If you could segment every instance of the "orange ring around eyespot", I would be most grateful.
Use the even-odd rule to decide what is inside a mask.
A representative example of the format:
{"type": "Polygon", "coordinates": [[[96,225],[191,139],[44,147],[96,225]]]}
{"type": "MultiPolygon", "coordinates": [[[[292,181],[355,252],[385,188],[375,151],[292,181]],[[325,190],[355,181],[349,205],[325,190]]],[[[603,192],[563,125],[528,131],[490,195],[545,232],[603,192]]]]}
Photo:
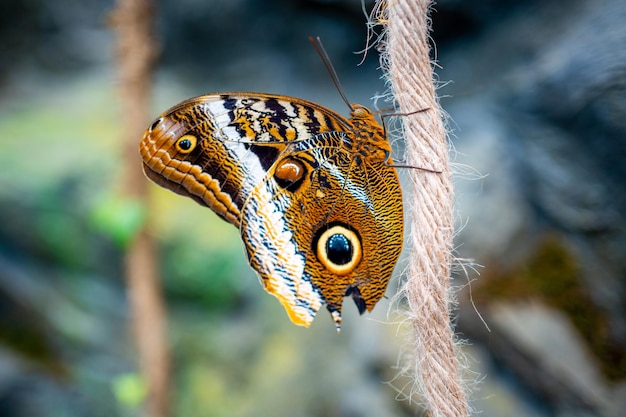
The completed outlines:
{"type": "Polygon", "coordinates": [[[362,250],[361,243],[357,234],[353,231],[341,225],[336,225],[322,232],[317,242],[317,256],[320,261],[329,271],[338,275],[347,275],[353,271],[362,259],[362,250]],[[330,259],[326,251],[326,247],[329,240],[333,235],[342,235],[349,241],[352,247],[352,256],[350,260],[344,264],[337,264],[330,259]]]}
{"type": "Polygon", "coordinates": [[[197,145],[198,140],[196,136],[188,134],[181,137],[176,141],[175,146],[177,151],[183,154],[187,154],[193,151],[197,145]],[[190,143],[186,147],[182,147],[181,144],[187,141],[190,143]]]}

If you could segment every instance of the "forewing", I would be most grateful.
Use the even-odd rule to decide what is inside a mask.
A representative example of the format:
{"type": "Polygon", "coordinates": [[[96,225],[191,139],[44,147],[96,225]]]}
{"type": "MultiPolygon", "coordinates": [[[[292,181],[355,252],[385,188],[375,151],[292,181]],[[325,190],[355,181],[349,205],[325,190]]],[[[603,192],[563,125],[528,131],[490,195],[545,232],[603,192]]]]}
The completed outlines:
{"type": "Polygon", "coordinates": [[[226,93],[201,96],[184,101],[162,114],[145,134],[140,144],[140,152],[142,156],[146,175],[156,183],[175,192],[189,197],[201,204],[211,208],[224,219],[239,227],[243,204],[256,186],[266,177],[267,171],[290,142],[304,140],[324,132],[345,130],[348,124],[344,118],[324,107],[308,101],[292,97],[251,93],[226,93]],[[183,153],[178,145],[182,138],[195,138],[197,143],[191,151],[183,153]]]}

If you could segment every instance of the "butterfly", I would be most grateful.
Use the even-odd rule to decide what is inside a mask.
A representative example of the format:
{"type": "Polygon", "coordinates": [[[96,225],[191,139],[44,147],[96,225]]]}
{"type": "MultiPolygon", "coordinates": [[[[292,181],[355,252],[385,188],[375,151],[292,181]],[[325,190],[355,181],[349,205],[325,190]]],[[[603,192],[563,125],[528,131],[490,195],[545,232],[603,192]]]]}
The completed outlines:
{"type": "MultiPolygon", "coordinates": [[[[361,314],[372,309],[383,296],[402,248],[403,238],[403,213],[402,194],[396,170],[390,157],[391,147],[382,126],[369,108],[346,101],[350,109],[349,119],[315,102],[289,96],[260,93],[231,92],[198,96],[179,103],[159,116],[144,134],[139,146],[145,175],[157,184],[210,208],[219,216],[239,229],[250,265],[257,273],[266,291],[278,298],[293,323],[308,327],[321,307],[325,304],[339,332],[344,297],[351,296],[361,314]]],[[[324,52],[323,58],[335,82],[336,76],[324,52]]]]}

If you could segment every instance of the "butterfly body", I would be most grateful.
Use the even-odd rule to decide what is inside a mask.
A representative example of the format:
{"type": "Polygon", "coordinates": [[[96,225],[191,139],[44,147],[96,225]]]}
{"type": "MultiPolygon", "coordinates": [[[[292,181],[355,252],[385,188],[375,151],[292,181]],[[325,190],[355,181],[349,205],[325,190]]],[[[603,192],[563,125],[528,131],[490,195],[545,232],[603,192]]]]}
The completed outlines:
{"type": "Polygon", "coordinates": [[[309,326],[319,308],[326,304],[339,330],[343,297],[352,296],[360,312],[370,311],[383,295],[402,248],[403,232],[402,196],[397,175],[389,157],[391,148],[382,128],[370,111],[363,106],[353,105],[350,119],[346,118],[318,104],[293,97],[255,93],[225,93],[197,97],[181,103],[161,115],[145,133],[140,145],[145,174],[158,184],[211,208],[222,218],[239,228],[250,264],[259,275],[266,290],[278,298],[294,323],[309,326]]]}

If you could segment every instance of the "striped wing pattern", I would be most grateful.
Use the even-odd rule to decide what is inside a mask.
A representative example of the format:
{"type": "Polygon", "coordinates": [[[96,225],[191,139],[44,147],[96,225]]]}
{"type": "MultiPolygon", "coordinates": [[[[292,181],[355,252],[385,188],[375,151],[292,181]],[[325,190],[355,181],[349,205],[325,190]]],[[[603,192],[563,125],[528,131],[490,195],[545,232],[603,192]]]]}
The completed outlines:
{"type": "MultiPolygon", "coordinates": [[[[239,228],[250,263],[259,275],[266,290],[277,297],[294,323],[309,326],[321,306],[326,305],[339,329],[341,322],[341,305],[345,295],[351,295],[361,312],[371,309],[383,295],[402,247],[402,204],[400,187],[395,169],[387,162],[390,151],[389,143],[369,110],[356,105],[349,120],[315,103],[292,97],[254,93],[227,93],[197,97],[183,102],[162,114],[145,133],[139,147],[146,175],[156,183],[211,208],[221,217],[239,228]],[[324,248],[315,247],[322,234],[335,224],[354,237],[351,245],[340,247],[359,251],[358,261],[350,270],[327,268],[324,248]],[[292,182],[281,181],[285,167],[293,163],[298,169],[292,182]]],[[[342,240],[332,234],[331,243],[342,240]]]]}

